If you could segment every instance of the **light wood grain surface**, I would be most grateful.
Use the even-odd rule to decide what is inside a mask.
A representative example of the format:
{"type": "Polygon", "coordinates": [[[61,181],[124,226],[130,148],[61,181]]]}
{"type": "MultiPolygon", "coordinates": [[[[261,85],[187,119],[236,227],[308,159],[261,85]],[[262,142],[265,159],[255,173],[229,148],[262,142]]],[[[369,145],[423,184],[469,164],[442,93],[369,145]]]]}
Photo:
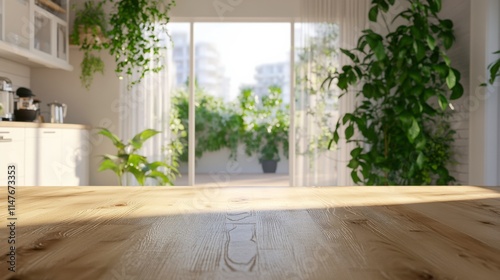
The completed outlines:
{"type": "Polygon", "coordinates": [[[0,231],[0,278],[6,279],[266,279],[500,279],[500,188],[461,187],[331,187],[313,188],[257,187],[198,188],[178,187],[18,187],[16,197],[16,224],[17,273],[7,271],[7,187],[0,188],[0,219],[2,224],[0,231]]]}

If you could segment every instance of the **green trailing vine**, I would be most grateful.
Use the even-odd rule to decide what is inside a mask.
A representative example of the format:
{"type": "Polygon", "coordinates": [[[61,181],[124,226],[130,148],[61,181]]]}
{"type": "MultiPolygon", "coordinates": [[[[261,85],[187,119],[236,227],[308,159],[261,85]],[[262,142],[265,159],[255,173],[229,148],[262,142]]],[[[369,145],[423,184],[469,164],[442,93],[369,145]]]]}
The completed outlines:
{"type": "Polygon", "coordinates": [[[80,45],[80,49],[86,53],[93,51],[92,60],[84,60],[88,57],[84,56],[83,63],[86,67],[82,82],[88,90],[92,81],[91,74],[101,71],[88,72],[97,68],[91,64],[101,58],[96,54],[104,50],[108,51],[111,56],[115,58],[116,64],[115,72],[121,77],[127,76],[128,87],[140,83],[147,73],[160,71],[166,66],[161,63],[161,59],[170,42],[166,28],[166,24],[170,21],[169,12],[175,4],[175,0],[170,1],[154,0],[101,0],[95,3],[91,1],[85,2],[83,9],[76,12],[76,16],[71,41],[80,45]],[[103,10],[103,4],[108,4],[113,8],[107,17],[103,10]],[[82,38],[82,33],[88,34],[82,38]]]}
{"type": "Polygon", "coordinates": [[[129,86],[139,83],[148,72],[158,72],[165,67],[160,62],[162,51],[167,49],[168,44],[162,36],[167,34],[166,25],[170,20],[169,13],[172,7],[175,6],[175,0],[171,1],[155,0],[102,0],[112,4],[114,8],[110,15],[109,20],[110,29],[108,33],[111,41],[104,46],[115,59],[117,63],[115,71],[120,75],[126,75],[130,77],[130,82],[129,86]]]}
{"type": "MultiPolygon", "coordinates": [[[[332,142],[339,143],[341,130],[348,142],[355,144],[348,167],[352,169],[351,176],[354,182],[369,185],[424,185],[433,184],[446,185],[455,181],[447,167],[452,161],[452,146],[454,132],[449,125],[449,103],[462,97],[464,90],[460,82],[460,73],[452,67],[446,51],[451,48],[455,40],[452,21],[440,18],[441,0],[409,0],[409,8],[394,17],[406,22],[394,28],[387,25],[388,34],[384,36],[370,29],[364,30],[355,49],[351,50],[341,49],[342,53],[350,58],[352,63],[343,67],[341,71],[333,73],[326,79],[325,84],[335,83],[345,94],[355,94],[359,100],[355,110],[342,116],[337,123],[332,142]]],[[[379,22],[380,17],[386,24],[392,20],[386,18],[387,13],[396,0],[373,0],[369,14],[369,21],[379,22]]]]}
{"type": "Polygon", "coordinates": [[[70,37],[71,44],[79,45],[84,54],[80,67],[81,68],[80,79],[84,87],[89,90],[92,84],[95,73],[99,73],[104,74],[104,63],[98,54],[103,47],[102,45],[103,41],[106,37],[107,27],[107,23],[105,13],[103,9],[103,3],[95,3],[91,1],[86,1],[82,9],[76,11],[75,16],[73,31],[70,37]]]}
{"type": "Polygon", "coordinates": [[[93,78],[95,73],[99,73],[104,74],[105,65],[101,58],[92,54],[89,50],[84,53],[84,57],[80,65],[81,69],[80,79],[83,85],[86,89],[90,89],[91,84],[92,86],[93,78]]]}

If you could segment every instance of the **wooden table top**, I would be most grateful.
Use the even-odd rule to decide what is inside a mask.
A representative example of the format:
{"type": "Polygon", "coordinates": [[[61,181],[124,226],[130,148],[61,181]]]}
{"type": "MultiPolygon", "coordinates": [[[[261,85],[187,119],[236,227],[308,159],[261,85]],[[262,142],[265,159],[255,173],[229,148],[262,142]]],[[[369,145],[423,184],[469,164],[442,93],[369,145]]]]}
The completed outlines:
{"type": "Polygon", "coordinates": [[[500,279],[500,188],[459,187],[333,187],[311,188],[266,187],[226,188],[152,187],[18,187],[16,195],[16,273],[8,271],[9,250],[7,242],[9,235],[7,205],[7,187],[0,188],[0,237],[0,279],[267,279],[500,279]]]}

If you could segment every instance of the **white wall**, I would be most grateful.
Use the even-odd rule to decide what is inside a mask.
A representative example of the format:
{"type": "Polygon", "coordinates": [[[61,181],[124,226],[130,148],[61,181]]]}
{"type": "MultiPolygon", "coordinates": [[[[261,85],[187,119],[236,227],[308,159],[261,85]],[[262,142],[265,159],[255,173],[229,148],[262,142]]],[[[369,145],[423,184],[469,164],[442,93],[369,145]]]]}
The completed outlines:
{"type": "Polygon", "coordinates": [[[118,114],[112,107],[113,102],[119,98],[120,83],[114,71],[114,61],[112,57],[108,55],[101,55],[106,65],[105,71],[105,75],[96,74],[92,86],[89,91],[82,87],[79,79],[80,71],[80,64],[83,54],[75,47],[70,47],[70,64],[74,67],[74,71],[69,71],[45,69],[32,69],[31,86],[32,90],[42,101],[42,109],[47,110],[46,104],[56,100],[68,105],[68,114],[65,120],[66,123],[73,123],[90,125],[93,128],[90,133],[90,185],[116,185],[117,182],[112,171],[97,172],[100,160],[100,155],[107,153],[114,153],[114,148],[110,141],[97,134],[98,127],[106,127],[118,134],[119,121],[118,114]]]}
{"type": "Polygon", "coordinates": [[[0,58],[0,76],[9,78],[12,82],[14,91],[19,87],[25,87],[30,88],[30,81],[31,71],[29,67],[24,65],[19,64],[6,59],[0,58]]]}
{"type": "Polygon", "coordinates": [[[300,13],[300,0],[178,0],[176,6],[172,11],[171,16],[173,20],[188,20],[190,19],[215,21],[248,20],[257,20],[261,21],[272,20],[285,20],[298,17],[300,13]]]}

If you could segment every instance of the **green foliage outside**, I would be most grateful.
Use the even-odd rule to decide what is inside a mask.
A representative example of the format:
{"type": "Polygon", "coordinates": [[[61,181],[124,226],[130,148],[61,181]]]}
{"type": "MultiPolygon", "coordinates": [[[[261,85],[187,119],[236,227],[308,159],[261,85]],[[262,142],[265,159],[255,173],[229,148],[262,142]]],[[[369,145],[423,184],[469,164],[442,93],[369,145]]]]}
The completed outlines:
{"type": "MultiPolygon", "coordinates": [[[[288,156],[288,137],[289,117],[288,106],[283,106],[281,89],[274,87],[270,87],[268,95],[258,99],[250,88],[242,90],[236,102],[226,103],[220,98],[212,96],[197,86],[195,91],[196,101],[195,129],[196,137],[196,157],[201,158],[204,152],[217,151],[227,147],[230,151],[230,159],[237,160],[238,146],[242,143],[245,147],[245,151],[248,156],[256,154],[261,160],[270,159],[280,160],[279,151],[280,147],[285,156],[288,156]]],[[[174,117],[171,122],[182,124],[183,128],[188,128],[188,111],[189,99],[187,90],[181,90],[173,97],[174,109],[174,117]]],[[[178,132],[178,141],[182,149],[179,159],[186,163],[188,159],[188,134],[185,130],[178,132]]]]}
{"type": "Polygon", "coordinates": [[[356,147],[351,152],[351,159],[348,165],[352,170],[351,176],[355,182],[367,185],[427,185],[432,184],[447,185],[455,181],[448,171],[448,166],[452,161],[452,144],[454,131],[450,128],[449,117],[450,113],[449,102],[462,97],[464,89],[460,83],[460,73],[452,67],[446,51],[451,48],[455,40],[452,21],[440,18],[441,0],[409,0],[409,8],[392,18],[386,18],[387,13],[396,0],[373,0],[369,15],[370,22],[385,22],[388,31],[388,35],[381,35],[370,29],[364,30],[354,50],[340,50],[351,59],[352,63],[343,67],[341,71],[332,73],[325,83],[330,85],[333,81],[346,94],[356,94],[360,99],[355,110],[342,116],[337,123],[332,142],[338,143],[341,132],[349,142],[355,143],[356,147]],[[406,22],[392,29],[387,23],[397,18],[406,22]]]}
{"type": "MultiPolygon", "coordinates": [[[[322,87],[325,73],[333,72],[338,66],[339,42],[339,25],[332,23],[315,23],[307,30],[314,30],[308,37],[304,39],[303,45],[296,45],[296,49],[297,57],[295,63],[295,86],[299,93],[296,104],[296,119],[299,127],[310,131],[309,133],[295,132],[301,137],[301,141],[306,141],[307,145],[297,145],[296,150],[297,155],[304,155],[309,157],[313,157],[319,153],[323,153],[328,150],[331,137],[334,131],[335,121],[338,111],[338,89],[322,87]],[[299,149],[305,146],[305,149],[299,149]]],[[[316,168],[312,164],[310,168],[316,168]]],[[[311,159],[310,164],[314,163],[311,159]]]]}

